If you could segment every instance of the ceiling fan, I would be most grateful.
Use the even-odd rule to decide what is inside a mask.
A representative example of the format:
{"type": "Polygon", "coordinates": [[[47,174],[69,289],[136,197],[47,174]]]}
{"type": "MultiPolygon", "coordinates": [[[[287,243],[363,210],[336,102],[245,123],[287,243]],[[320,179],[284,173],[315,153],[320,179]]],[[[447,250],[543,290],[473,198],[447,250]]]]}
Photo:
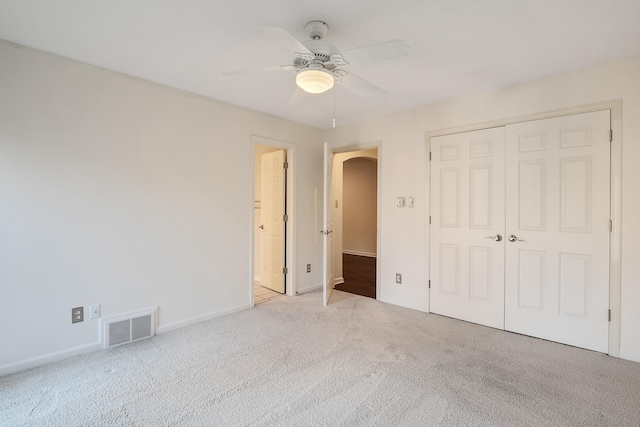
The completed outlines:
{"type": "Polygon", "coordinates": [[[388,95],[386,91],[342,68],[351,65],[361,64],[403,57],[408,54],[408,46],[401,40],[394,40],[341,51],[332,43],[324,39],[330,27],[323,21],[311,21],[304,26],[310,40],[300,42],[284,29],[272,27],[261,27],[261,31],[267,36],[292,52],[293,56],[292,64],[271,66],[229,71],[222,73],[229,76],[264,71],[282,70],[286,71],[295,70],[297,86],[309,93],[322,93],[332,88],[335,82],[354,92],[367,98],[382,99],[388,95]]]}

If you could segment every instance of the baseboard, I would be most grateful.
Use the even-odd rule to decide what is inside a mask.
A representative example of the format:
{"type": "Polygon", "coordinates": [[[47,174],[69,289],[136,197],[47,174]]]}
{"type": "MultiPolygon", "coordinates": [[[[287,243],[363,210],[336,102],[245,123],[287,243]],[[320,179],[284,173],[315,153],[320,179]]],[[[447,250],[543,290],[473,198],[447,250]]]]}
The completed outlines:
{"type": "MultiPolygon", "coordinates": [[[[0,377],[16,373],[45,365],[80,355],[89,353],[100,350],[104,350],[102,342],[98,341],[91,344],[80,346],[65,350],[29,359],[11,364],[0,366],[0,377]]],[[[249,304],[244,304],[232,308],[211,313],[202,316],[198,316],[182,321],[160,326],[156,328],[156,334],[160,334],[166,332],[220,317],[250,308],[249,304]]]]}
{"type": "Polygon", "coordinates": [[[340,284],[344,283],[344,277],[339,277],[335,279],[334,280],[334,286],[340,284]]]}
{"type": "Polygon", "coordinates": [[[360,256],[376,258],[378,254],[374,253],[364,252],[348,250],[343,249],[342,253],[344,254],[360,256]]]}
{"type": "Polygon", "coordinates": [[[32,358],[16,363],[0,366],[0,377],[16,373],[56,362],[76,356],[89,353],[103,349],[102,343],[99,341],[90,344],[56,352],[45,355],[32,358]]]}
{"type": "Polygon", "coordinates": [[[250,304],[242,304],[231,308],[210,313],[200,316],[193,317],[189,319],[160,326],[156,328],[156,334],[160,334],[164,333],[181,328],[203,322],[227,315],[245,310],[250,308],[250,304]]]}
{"type": "Polygon", "coordinates": [[[620,358],[640,363],[640,352],[628,351],[621,349],[620,350],[620,358]]]}
{"type": "Polygon", "coordinates": [[[314,284],[314,285],[303,287],[297,287],[299,288],[295,291],[299,294],[300,294],[312,291],[318,289],[322,288],[322,285],[320,284],[314,284]]]}
{"type": "Polygon", "coordinates": [[[261,281],[261,280],[260,276],[254,276],[254,282],[256,282],[260,283],[261,281]]]}

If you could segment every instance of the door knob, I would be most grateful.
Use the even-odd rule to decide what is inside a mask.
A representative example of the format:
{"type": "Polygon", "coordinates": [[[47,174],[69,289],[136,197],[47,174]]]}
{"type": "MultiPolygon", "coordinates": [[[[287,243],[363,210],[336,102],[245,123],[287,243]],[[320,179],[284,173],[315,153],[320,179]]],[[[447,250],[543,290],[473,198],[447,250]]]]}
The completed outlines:
{"type": "Polygon", "coordinates": [[[259,227],[260,229],[264,229],[264,225],[260,225],[259,227]]]}
{"type": "Polygon", "coordinates": [[[502,236],[499,234],[494,235],[496,236],[486,236],[487,239],[491,239],[497,242],[500,242],[502,240],[502,236]]]}
{"type": "Polygon", "coordinates": [[[513,235],[513,234],[509,236],[508,239],[511,242],[517,242],[515,241],[523,242],[524,240],[517,238],[517,236],[513,235]]]}

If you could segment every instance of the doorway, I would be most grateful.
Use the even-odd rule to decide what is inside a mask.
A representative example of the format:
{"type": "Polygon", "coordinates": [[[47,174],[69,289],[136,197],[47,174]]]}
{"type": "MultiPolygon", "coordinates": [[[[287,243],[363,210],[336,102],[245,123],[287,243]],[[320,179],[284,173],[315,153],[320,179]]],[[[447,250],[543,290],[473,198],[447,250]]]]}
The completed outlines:
{"type": "Polygon", "coordinates": [[[292,241],[290,210],[292,205],[290,188],[292,179],[289,173],[291,150],[284,148],[282,143],[256,138],[253,145],[254,174],[252,195],[253,205],[252,230],[252,284],[250,293],[252,306],[275,300],[293,292],[290,264],[292,241]]]}
{"type": "Polygon", "coordinates": [[[431,168],[431,312],[498,328],[607,353],[608,339],[610,217],[610,190],[611,115],[609,110],[508,124],[504,126],[431,138],[432,163],[431,168]]]}
{"type": "Polygon", "coordinates": [[[376,299],[377,295],[378,229],[378,148],[334,154],[333,183],[334,232],[333,263],[335,267],[335,289],[376,299]]]}

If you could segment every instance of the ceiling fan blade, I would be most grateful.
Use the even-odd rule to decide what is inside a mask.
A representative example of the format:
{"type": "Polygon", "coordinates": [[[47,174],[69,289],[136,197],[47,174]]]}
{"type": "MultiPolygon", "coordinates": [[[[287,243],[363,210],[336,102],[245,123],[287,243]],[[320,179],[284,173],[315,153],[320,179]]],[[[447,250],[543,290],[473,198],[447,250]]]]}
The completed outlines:
{"type": "Polygon", "coordinates": [[[293,52],[307,53],[311,54],[308,48],[307,48],[290,34],[290,33],[283,29],[275,27],[260,27],[261,31],[273,40],[284,47],[293,52]]]}
{"type": "Polygon", "coordinates": [[[404,57],[408,55],[408,51],[409,47],[403,41],[399,39],[346,50],[341,52],[348,63],[352,65],[357,65],[369,63],[404,57]]]}
{"type": "Polygon", "coordinates": [[[293,65],[284,65],[280,66],[271,66],[252,68],[237,70],[232,70],[223,72],[222,75],[228,76],[232,76],[244,74],[248,74],[268,71],[289,70],[295,70],[297,66],[293,65]]]}
{"type": "Polygon", "coordinates": [[[352,91],[364,97],[375,99],[384,99],[388,94],[386,91],[359,77],[351,73],[347,73],[342,70],[343,75],[337,80],[339,84],[352,91]]]}
{"type": "Polygon", "coordinates": [[[289,107],[293,109],[299,108],[300,105],[304,103],[305,99],[305,95],[309,94],[303,90],[296,85],[295,91],[293,93],[290,99],[289,103],[289,107]]]}

